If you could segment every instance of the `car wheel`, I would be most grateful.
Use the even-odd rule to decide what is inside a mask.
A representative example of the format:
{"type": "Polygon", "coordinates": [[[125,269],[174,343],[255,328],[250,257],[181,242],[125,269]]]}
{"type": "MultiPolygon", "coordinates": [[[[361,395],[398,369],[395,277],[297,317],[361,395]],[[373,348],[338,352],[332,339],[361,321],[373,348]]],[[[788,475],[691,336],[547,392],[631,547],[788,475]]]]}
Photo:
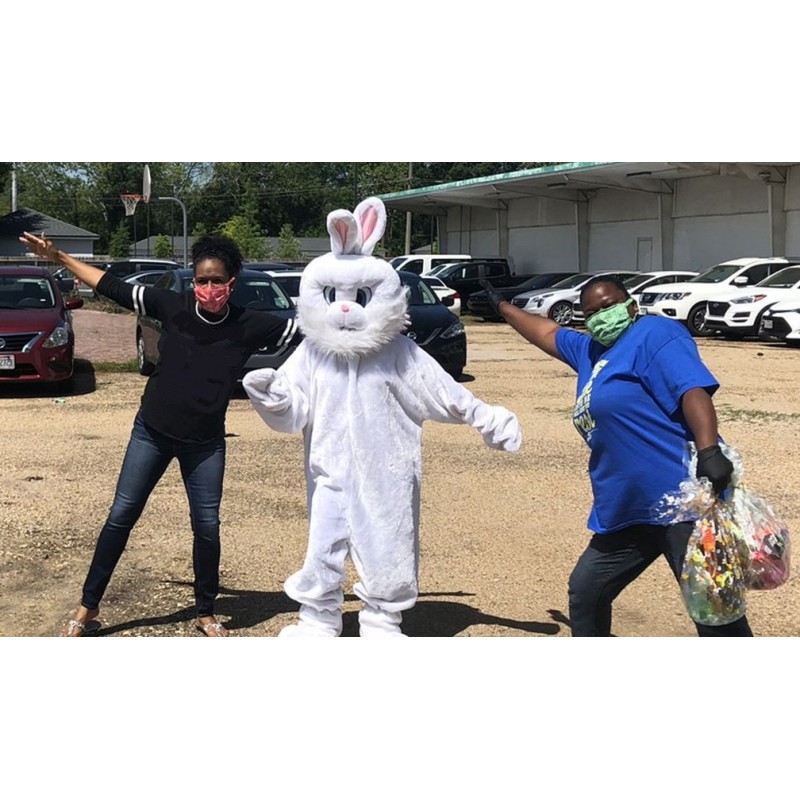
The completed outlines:
{"type": "Polygon", "coordinates": [[[143,337],[140,332],[137,336],[137,352],[138,370],[141,375],[148,376],[152,374],[155,368],[154,364],[148,360],[147,360],[144,347],[143,337]]]}
{"type": "Polygon", "coordinates": [[[707,329],[705,320],[707,307],[707,303],[699,303],[691,309],[687,318],[687,327],[692,336],[698,337],[711,335],[712,332],[707,329]]]}
{"type": "Polygon", "coordinates": [[[550,310],[548,315],[553,321],[562,326],[569,326],[573,318],[573,313],[572,304],[565,302],[556,302],[550,310]]]}

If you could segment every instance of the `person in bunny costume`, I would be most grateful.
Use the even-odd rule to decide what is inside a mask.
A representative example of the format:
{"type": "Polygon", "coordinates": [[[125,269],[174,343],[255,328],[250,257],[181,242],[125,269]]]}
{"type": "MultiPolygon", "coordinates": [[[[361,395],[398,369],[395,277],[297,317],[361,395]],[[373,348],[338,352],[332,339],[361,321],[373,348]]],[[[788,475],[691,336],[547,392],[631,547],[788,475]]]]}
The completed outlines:
{"type": "Polygon", "coordinates": [[[386,208],[378,198],[368,198],[352,212],[338,209],[327,216],[333,251],[314,260],[304,269],[298,302],[299,324],[305,339],[280,370],[259,370],[247,374],[243,385],[256,411],[269,426],[279,432],[304,434],[309,516],[309,539],[305,564],[285,582],[285,593],[301,604],[298,623],[283,629],[279,636],[340,636],[346,559],[349,554],[360,579],[352,590],[365,603],[359,615],[360,636],[401,635],[402,612],[414,606],[418,596],[418,576],[422,422],[467,423],[478,430],[489,447],[515,453],[521,446],[521,433],[516,416],[504,407],[486,405],[453,379],[433,359],[405,336],[407,304],[405,290],[392,266],[371,254],[386,229],[386,208]]]}

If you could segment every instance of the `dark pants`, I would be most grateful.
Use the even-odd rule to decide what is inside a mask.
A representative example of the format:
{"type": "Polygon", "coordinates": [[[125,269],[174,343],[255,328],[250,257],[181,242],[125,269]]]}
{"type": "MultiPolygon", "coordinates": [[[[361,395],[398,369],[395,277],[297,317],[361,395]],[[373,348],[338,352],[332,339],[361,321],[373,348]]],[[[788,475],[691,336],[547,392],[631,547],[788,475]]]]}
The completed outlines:
{"type": "MultiPolygon", "coordinates": [[[[682,523],[668,527],[642,525],[630,527],[615,533],[593,536],[587,549],[579,560],[569,580],[570,616],[573,636],[611,636],[612,601],[661,555],[665,556],[672,571],[679,581],[686,550],[693,528],[693,523],[682,523]]],[[[696,624],[698,636],[753,636],[746,617],[726,626],[707,626],[696,624]]]]}
{"type": "Polygon", "coordinates": [[[161,434],[145,425],[137,415],[118,482],[115,496],[109,516],[98,538],[94,556],[83,589],[82,605],[90,609],[97,609],[114,570],[126,546],[131,530],[140,518],[149,497],[174,457],[178,459],[189,502],[191,524],[194,535],[193,556],[197,616],[211,616],[219,589],[220,536],[219,510],[222,494],[225,463],[225,440],[222,434],[214,441],[200,444],[181,442],[161,434]]]}

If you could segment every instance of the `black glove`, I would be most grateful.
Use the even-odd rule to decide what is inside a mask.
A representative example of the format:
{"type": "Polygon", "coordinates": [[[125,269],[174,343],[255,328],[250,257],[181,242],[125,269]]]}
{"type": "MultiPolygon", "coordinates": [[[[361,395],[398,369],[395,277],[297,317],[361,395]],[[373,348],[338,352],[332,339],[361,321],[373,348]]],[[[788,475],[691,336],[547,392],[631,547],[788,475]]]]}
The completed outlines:
{"type": "Polygon", "coordinates": [[[492,284],[485,280],[480,280],[479,284],[485,292],[489,303],[494,313],[501,317],[502,315],[499,311],[499,305],[503,302],[507,302],[496,290],[492,284]]]}
{"type": "Polygon", "coordinates": [[[716,494],[721,494],[729,485],[734,469],[732,462],[725,456],[720,446],[716,445],[699,451],[696,474],[698,478],[704,477],[709,479],[716,494]]]}

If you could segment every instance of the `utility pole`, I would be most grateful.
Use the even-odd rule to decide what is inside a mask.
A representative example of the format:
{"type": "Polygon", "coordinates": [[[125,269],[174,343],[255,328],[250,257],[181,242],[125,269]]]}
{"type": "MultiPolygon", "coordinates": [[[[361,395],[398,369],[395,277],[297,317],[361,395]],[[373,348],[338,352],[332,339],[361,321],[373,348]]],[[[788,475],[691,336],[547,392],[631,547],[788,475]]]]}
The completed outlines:
{"type": "MultiPolygon", "coordinates": [[[[411,238],[412,214],[409,210],[406,215],[405,254],[410,256],[411,250],[411,238]]],[[[413,162],[409,162],[408,169],[408,183],[407,187],[410,191],[412,187],[413,177],[413,162]]]]}
{"type": "Polygon", "coordinates": [[[353,166],[353,192],[354,190],[353,208],[355,209],[359,202],[358,175],[358,163],[354,161],[353,166]]]}
{"type": "Polygon", "coordinates": [[[17,183],[16,170],[16,166],[15,162],[12,162],[11,179],[11,213],[16,212],[18,207],[17,183]]]}

